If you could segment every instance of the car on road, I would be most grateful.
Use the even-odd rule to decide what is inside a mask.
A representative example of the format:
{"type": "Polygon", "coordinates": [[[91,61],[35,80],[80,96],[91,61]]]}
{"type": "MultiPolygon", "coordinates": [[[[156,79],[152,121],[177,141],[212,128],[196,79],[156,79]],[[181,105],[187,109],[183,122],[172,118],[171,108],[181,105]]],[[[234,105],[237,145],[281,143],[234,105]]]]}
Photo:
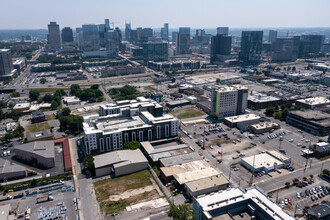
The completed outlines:
{"type": "Polygon", "coordinates": [[[241,153],[238,149],[236,152],[240,154],[241,153]]]}
{"type": "Polygon", "coordinates": [[[214,149],[214,148],[211,144],[210,149],[214,149]]]}
{"type": "Polygon", "coordinates": [[[294,140],[292,139],[290,139],[289,142],[294,142],[294,140]]]}
{"type": "Polygon", "coordinates": [[[207,162],[210,162],[210,160],[208,159],[204,160],[207,162]]]}
{"type": "Polygon", "coordinates": [[[297,146],[301,146],[301,143],[297,143],[297,146]]]}
{"type": "Polygon", "coordinates": [[[298,130],[299,133],[304,133],[300,130],[298,130]]]}
{"type": "Polygon", "coordinates": [[[234,171],[239,171],[239,169],[240,168],[236,167],[235,166],[234,171]]]}

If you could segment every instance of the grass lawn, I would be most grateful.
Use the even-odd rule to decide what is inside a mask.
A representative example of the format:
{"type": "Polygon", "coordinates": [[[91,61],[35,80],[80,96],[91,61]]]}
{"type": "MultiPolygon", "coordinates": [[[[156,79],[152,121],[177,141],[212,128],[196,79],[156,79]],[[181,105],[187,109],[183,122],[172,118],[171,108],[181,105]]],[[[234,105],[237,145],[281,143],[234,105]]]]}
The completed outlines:
{"type": "Polygon", "coordinates": [[[150,86],[145,86],[144,89],[149,91],[152,92],[156,91],[156,89],[150,86]]]}
{"type": "Polygon", "coordinates": [[[55,119],[55,115],[53,114],[49,114],[51,115],[45,115],[46,119],[49,120],[54,120],[55,119]]]}
{"type": "Polygon", "coordinates": [[[50,127],[47,122],[42,122],[40,123],[32,124],[25,127],[25,131],[28,132],[35,132],[42,131],[46,129],[50,129],[50,127]]]}
{"type": "Polygon", "coordinates": [[[170,113],[172,114],[178,118],[179,119],[185,119],[190,118],[197,117],[205,115],[203,112],[193,107],[189,107],[191,108],[187,108],[175,110],[170,113]]]}
{"type": "Polygon", "coordinates": [[[40,92],[40,93],[51,92],[55,92],[57,90],[62,89],[66,90],[71,88],[68,87],[62,87],[58,88],[45,88],[31,89],[32,90],[36,90],[40,92]]]}
{"type": "Polygon", "coordinates": [[[108,214],[116,212],[125,209],[129,205],[142,200],[150,197],[158,193],[156,190],[133,196],[126,200],[112,201],[108,200],[111,195],[119,195],[124,192],[128,190],[135,189],[147,186],[153,183],[149,180],[152,176],[148,169],[139,172],[124,176],[118,177],[111,179],[106,179],[95,182],[94,186],[97,199],[100,204],[101,208],[108,214]]]}

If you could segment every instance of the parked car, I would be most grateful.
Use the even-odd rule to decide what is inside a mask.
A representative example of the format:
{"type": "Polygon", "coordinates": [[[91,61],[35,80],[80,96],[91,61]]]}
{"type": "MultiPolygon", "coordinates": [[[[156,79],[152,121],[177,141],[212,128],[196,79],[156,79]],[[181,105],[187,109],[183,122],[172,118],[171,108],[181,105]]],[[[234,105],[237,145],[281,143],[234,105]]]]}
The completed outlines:
{"type": "Polygon", "coordinates": [[[300,193],[298,191],[296,195],[298,199],[299,197],[300,199],[300,193]]]}

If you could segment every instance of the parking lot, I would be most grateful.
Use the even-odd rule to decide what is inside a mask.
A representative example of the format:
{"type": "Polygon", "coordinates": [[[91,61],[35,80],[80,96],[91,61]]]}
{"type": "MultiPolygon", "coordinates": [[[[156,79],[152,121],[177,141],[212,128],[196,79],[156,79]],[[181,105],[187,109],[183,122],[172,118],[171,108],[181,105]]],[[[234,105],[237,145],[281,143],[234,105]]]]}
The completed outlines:
{"type": "MultiPolygon", "coordinates": [[[[319,204],[323,201],[329,201],[329,194],[327,191],[325,194],[326,188],[329,186],[327,182],[318,178],[314,178],[314,183],[308,184],[305,186],[300,188],[293,186],[288,189],[279,190],[278,194],[278,198],[277,202],[282,205],[284,209],[289,210],[293,214],[297,213],[298,214],[303,214],[304,207],[311,207],[314,205],[319,204]],[[320,188],[321,185],[321,190],[320,188]]],[[[272,199],[273,198],[276,202],[277,192],[271,194],[272,199]]]]}
{"type": "Polygon", "coordinates": [[[9,195],[13,197],[13,199],[1,201],[1,204],[11,204],[11,210],[13,209],[17,216],[22,213],[24,213],[29,207],[31,210],[30,219],[47,219],[49,220],[57,218],[58,219],[76,219],[77,211],[75,207],[75,203],[73,201],[74,197],[74,189],[72,181],[65,181],[64,185],[56,186],[57,184],[48,185],[27,189],[30,192],[28,196],[26,190],[17,191],[8,193],[1,198],[9,195]],[[46,201],[40,202],[43,200],[47,200],[48,196],[54,199],[51,201],[46,201]],[[48,189],[41,189],[48,186],[54,186],[48,189]],[[37,194],[33,194],[33,191],[37,192],[37,194]],[[20,197],[22,193],[24,196],[20,197]],[[37,201],[41,201],[38,203],[37,201]]]}

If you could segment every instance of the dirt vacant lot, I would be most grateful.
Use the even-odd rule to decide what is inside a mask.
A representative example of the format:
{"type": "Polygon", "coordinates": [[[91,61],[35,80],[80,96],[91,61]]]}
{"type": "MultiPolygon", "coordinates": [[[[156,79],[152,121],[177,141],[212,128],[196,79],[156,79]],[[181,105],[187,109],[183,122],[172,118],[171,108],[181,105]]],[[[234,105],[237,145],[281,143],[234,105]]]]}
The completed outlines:
{"type": "Polygon", "coordinates": [[[197,117],[205,115],[203,112],[193,107],[189,107],[187,108],[182,108],[172,111],[171,114],[175,116],[179,119],[184,119],[197,117]]]}

